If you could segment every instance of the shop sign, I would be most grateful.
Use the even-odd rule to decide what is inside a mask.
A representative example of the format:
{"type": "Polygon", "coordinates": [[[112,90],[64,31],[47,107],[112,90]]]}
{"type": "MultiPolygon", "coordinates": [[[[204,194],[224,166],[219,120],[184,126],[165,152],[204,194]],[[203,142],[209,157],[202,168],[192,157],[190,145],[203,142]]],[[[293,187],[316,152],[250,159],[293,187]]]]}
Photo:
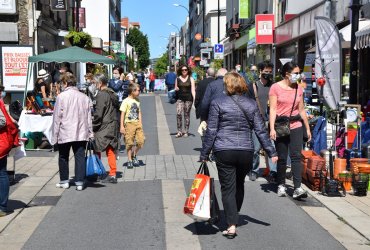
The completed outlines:
{"type": "MultiPolygon", "coordinates": [[[[79,8],[79,23],[78,27],[81,28],[86,28],[85,12],[85,8],[79,8]]],[[[76,11],[77,9],[74,10],[75,18],[75,24],[77,27],[76,23],[77,25],[76,11]]]]}
{"type": "Polygon", "coordinates": [[[50,7],[52,11],[67,11],[67,5],[66,0],[50,0],[50,7]]]}
{"type": "Polygon", "coordinates": [[[248,19],[249,17],[249,0],[239,0],[239,19],[248,19]]]}
{"type": "Polygon", "coordinates": [[[16,1],[14,0],[0,0],[0,14],[15,14],[16,12],[16,1]]]}
{"type": "MultiPolygon", "coordinates": [[[[2,81],[3,85],[7,91],[24,91],[26,86],[27,75],[28,65],[29,64],[28,59],[29,56],[33,56],[33,46],[0,46],[1,53],[2,75],[2,81]]],[[[32,89],[34,86],[28,86],[28,89],[32,89]]]]}
{"type": "Polygon", "coordinates": [[[256,15],[255,15],[256,35],[256,43],[259,44],[273,44],[274,42],[274,15],[272,14],[258,14],[256,15]]]}

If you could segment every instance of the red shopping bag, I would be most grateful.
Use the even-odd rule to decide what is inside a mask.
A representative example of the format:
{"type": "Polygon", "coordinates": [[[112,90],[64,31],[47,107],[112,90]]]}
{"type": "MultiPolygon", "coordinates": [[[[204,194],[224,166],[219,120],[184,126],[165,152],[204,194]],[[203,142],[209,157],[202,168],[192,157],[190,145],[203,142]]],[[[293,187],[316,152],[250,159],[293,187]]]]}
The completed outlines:
{"type": "Polygon", "coordinates": [[[184,207],[184,213],[192,218],[197,221],[208,221],[211,217],[211,179],[209,175],[209,171],[206,163],[202,163],[198,171],[192,184],[191,189],[189,195],[186,199],[184,207]]]}

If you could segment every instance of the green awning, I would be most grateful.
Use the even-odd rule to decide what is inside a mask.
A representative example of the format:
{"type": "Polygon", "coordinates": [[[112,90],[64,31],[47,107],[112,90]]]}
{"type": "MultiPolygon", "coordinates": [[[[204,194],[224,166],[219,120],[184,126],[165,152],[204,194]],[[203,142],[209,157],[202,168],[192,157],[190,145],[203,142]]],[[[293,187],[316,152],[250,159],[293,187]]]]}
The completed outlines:
{"type": "Polygon", "coordinates": [[[48,63],[53,62],[64,63],[62,62],[77,63],[77,62],[84,63],[101,63],[110,65],[114,65],[115,61],[111,59],[81,48],[74,46],[71,47],[55,51],[34,56],[29,57],[29,62],[44,62],[48,63]]]}

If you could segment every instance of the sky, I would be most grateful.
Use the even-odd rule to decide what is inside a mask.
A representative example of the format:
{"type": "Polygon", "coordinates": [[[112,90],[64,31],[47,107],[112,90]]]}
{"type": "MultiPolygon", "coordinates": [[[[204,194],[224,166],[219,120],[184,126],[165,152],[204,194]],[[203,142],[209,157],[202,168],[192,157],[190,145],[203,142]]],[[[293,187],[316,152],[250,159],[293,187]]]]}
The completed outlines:
{"type": "Polygon", "coordinates": [[[188,8],[188,0],[121,0],[121,17],[128,17],[130,22],[140,22],[142,32],[148,36],[150,49],[150,58],[156,58],[161,56],[165,52],[168,40],[163,37],[168,38],[171,32],[178,32],[175,27],[168,25],[168,23],[172,23],[180,28],[185,23],[188,13],[184,8],[172,6],[175,3],[181,4],[188,8]]]}

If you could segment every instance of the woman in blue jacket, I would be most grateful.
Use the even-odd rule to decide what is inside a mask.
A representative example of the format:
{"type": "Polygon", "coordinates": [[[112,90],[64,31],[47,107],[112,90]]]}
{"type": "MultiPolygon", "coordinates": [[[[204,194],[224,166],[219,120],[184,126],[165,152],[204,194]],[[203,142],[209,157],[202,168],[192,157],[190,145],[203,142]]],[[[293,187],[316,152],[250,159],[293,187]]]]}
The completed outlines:
{"type": "Polygon", "coordinates": [[[255,100],[244,95],[247,91],[246,83],[243,77],[236,73],[227,73],[224,78],[225,91],[227,95],[219,97],[211,102],[208,119],[208,125],[200,158],[201,161],[207,161],[211,149],[214,153],[221,187],[222,198],[226,219],[228,226],[227,230],[223,231],[224,236],[231,239],[236,236],[236,226],[238,222],[238,212],[240,211],[244,197],[244,181],[247,174],[252,169],[254,147],[253,149],[252,130],[254,130],[262,146],[275,163],[278,160],[276,150],[272,144],[255,100]]]}

